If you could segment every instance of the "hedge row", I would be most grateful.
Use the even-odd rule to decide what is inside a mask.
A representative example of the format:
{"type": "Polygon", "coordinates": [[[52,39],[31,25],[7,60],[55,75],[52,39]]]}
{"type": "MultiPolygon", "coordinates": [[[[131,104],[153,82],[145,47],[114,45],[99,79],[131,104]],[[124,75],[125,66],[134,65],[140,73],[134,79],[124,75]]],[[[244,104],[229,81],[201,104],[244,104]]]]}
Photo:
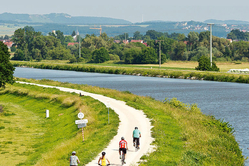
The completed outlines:
{"type": "Polygon", "coordinates": [[[249,83],[249,75],[243,74],[245,75],[239,74],[224,73],[214,72],[208,72],[194,71],[196,72],[190,71],[184,71],[168,70],[152,69],[148,69],[125,67],[106,67],[90,65],[74,64],[51,64],[32,62],[33,63],[25,62],[15,62],[17,61],[11,63],[16,67],[28,67],[44,69],[65,70],[77,71],[88,72],[102,73],[117,74],[138,75],[145,76],[157,77],[176,78],[188,79],[207,80],[211,81],[230,82],[245,83],[249,83]]]}

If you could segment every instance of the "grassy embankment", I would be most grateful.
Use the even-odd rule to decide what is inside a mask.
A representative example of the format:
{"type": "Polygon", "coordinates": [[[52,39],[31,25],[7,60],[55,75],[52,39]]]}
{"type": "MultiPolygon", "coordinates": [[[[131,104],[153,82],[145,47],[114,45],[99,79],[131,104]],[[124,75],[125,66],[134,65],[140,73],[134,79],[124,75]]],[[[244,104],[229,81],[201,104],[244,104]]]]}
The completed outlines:
{"type": "MultiPolygon", "coordinates": [[[[161,65],[161,69],[181,70],[194,70],[196,69],[194,68],[198,66],[198,62],[194,61],[169,61],[161,65]]],[[[120,61],[108,61],[106,62],[97,64],[95,63],[77,63],[80,64],[100,66],[104,66],[123,67],[127,67],[146,68],[159,68],[159,65],[157,64],[124,64],[124,62],[120,61]]],[[[249,62],[241,62],[236,61],[232,62],[216,62],[216,65],[220,68],[220,72],[226,72],[230,70],[231,69],[242,69],[249,68],[249,62]]],[[[69,61],[67,60],[43,60],[42,62],[38,62],[40,63],[59,64],[69,64],[69,61]]],[[[16,62],[18,61],[14,61],[12,62],[16,62]]]]}
{"type": "Polygon", "coordinates": [[[170,101],[161,102],[149,97],[145,97],[134,95],[128,92],[121,92],[113,90],[85,85],[80,85],[56,82],[47,80],[33,80],[21,79],[22,81],[26,81],[43,84],[67,87],[75,89],[79,89],[90,92],[100,94],[121,100],[126,101],[128,105],[144,111],[148,118],[152,119],[153,131],[152,135],[156,139],[153,143],[157,148],[157,150],[147,156],[143,156],[144,161],[139,165],[182,165],[186,166],[201,165],[213,166],[218,165],[231,165],[242,166],[244,162],[244,159],[238,145],[233,135],[233,130],[229,125],[229,124],[213,118],[215,117],[203,115],[199,109],[194,105],[189,106],[174,99],[170,101]]]}
{"type": "Polygon", "coordinates": [[[178,70],[174,69],[170,70],[164,69],[154,69],[137,67],[131,66],[133,67],[122,67],[122,64],[120,67],[114,66],[100,66],[96,65],[78,64],[74,64],[56,63],[56,64],[45,62],[28,62],[12,61],[13,66],[25,66],[44,69],[68,70],[74,71],[93,72],[99,73],[120,74],[124,74],[137,75],[157,77],[177,78],[188,79],[192,78],[193,79],[200,79],[213,81],[230,82],[245,83],[249,83],[249,75],[247,74],[235,74],[220,72],[195,71],[183,70],[178,70]]]}
{"type": "Polygon", "coordinates": [[[101,150],[105,148],[110,140],[116,135],[119,122],[116,114],[110,109],[110,124],[107,124],[107,110],[105,105],[89,97],[81,97],[77,94],[72,94],[60,91],[56,89],[44,88],[28,85],[14,84],[13,86],[7,85],[7,89],[0,89],[0,104],[1,108],[0,113],[0,154],[1,165],[23,165],[27,166],[30,165],[45,166],[53,165],[61,166],[69,164],[69,157],[74,149],[75,150],[83,165],[92,160],[101,150]],[[85,142],[82,141],[81,129],[78,129],[74,122],[77,118],[78,109],[81,109],[85,115],[85,118],[89,120],[88,126],[84,128],[85,138],[85,142]],[[50,113],[50,117],[45,119],[45,109],[49,109],[50,113]]]}

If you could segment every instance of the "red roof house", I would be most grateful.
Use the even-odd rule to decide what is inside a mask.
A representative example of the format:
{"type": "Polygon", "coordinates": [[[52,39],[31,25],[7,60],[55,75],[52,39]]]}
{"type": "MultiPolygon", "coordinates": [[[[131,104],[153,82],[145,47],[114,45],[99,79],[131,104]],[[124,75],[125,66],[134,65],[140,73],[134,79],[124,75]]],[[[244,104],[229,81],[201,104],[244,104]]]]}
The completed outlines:
{"type": "Polygon", "coordinates": [[[77,43],[68,43],[67,47],[68,46],[74,46],[75,44],[79,44],[77,43]]]}
{"type": "Polygon", "coordinates": [[[132,42],[136,42],[143,43],[143,40],[131,40],[131,44],[132,42]]]}

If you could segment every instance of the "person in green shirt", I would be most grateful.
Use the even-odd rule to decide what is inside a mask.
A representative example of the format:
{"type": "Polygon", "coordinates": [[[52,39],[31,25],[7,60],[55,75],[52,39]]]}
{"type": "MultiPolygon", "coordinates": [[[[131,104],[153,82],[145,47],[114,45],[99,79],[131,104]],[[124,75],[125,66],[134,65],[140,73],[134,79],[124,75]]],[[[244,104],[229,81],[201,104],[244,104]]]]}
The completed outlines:
{"type": "Polygon", "coordinates": [[[141,135],[141,133],[138,129],[138,127],[135,127],[135,130],[134,130],[132,135],[133,139],[133,146],[135,146],[135,141],[137,141],[137,149],[140,149],[139,144],[140,146],[140,140],[139,142],[141,135]]]}

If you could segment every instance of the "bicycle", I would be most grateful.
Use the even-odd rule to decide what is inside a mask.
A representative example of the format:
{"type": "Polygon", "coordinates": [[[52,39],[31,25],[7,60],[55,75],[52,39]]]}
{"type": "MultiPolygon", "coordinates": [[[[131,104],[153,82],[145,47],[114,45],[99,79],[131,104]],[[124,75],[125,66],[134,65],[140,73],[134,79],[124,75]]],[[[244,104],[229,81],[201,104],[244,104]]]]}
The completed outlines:
{"type": "Polygon", "coordinates": [[[123,151],[121,151],[122,155],[121,156],[121,165],[124,165],[125,163],[125,153],[124,155],[123,151]]]}
{"type": "Polygon", "coordinates": [[[135,140],[135,144],[134,142],[135,146],[134,145],[135,148],[135,152],[138,151],[137,140],[136,138],[135,140]]]}
{"type": "Polygon", "coordinates": [[[138,139],[135,139],[134,145],[135,149],[135,152],[139,150],[141,148],[139,148],[137,143],[138,139]]]}

